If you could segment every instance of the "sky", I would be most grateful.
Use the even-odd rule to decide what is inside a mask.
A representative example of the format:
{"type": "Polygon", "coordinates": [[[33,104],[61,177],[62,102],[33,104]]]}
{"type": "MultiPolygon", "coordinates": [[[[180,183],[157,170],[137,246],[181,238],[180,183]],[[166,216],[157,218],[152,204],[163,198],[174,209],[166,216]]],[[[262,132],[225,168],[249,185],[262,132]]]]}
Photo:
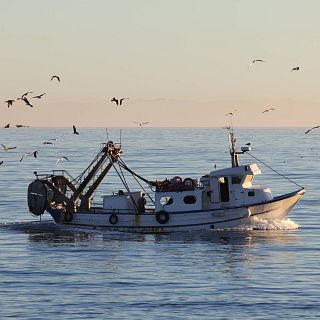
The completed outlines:
{"type": "Polygon", "coordinates": [[[236,111],[232,121],[236,127],[307,127],[319,125],[320,105],[319,75],[320,69],[320,1],[272,0],[197,0],[22,0],[0,0],[0,95],[3,102],[0,106],[0,127],[8,123],[29,125],[35,127],[66,127],[74,125],[81,127],[130,127],[137,126],[136,122],[149,122],[148,127],[219,127],[227,125],[231,119],[225,114],[236,111]],[[33,91],[28,96],[33,108],[26,106],[24,102],[17,101],[9,109],[4,101],[18,98],[27,91],[33,91]],[[126,97],[121,107],[110,101],[114,97],[119,98],[126,97]],[[263,59],[266,63],[256,63],[248,68],[253,59],[263,59]],[[46,93],[42,99],[32,99],[33,95],[46,93]],[[62,81],[50,80],[52,75],[59,75],[62,81]],[[273,112],[261,113],[267,108],[275,108],[273,112]],[[299,71],[290,71],[295,66],[301,67],[299,71]]]}

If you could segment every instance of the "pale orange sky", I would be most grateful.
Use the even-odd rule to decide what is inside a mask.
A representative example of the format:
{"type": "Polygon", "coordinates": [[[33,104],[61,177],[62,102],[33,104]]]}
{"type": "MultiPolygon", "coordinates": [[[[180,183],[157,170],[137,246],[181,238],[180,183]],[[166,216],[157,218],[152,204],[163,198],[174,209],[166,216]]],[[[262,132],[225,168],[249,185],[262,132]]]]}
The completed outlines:
{"type": "Polygon", "coordinates": [[[307,127],[318,124],[320,99],[318,84],[320,45],[320,1],[305,1],[216,0],[164,0],[160,1],[146,0],[98,1],[64,0],[0,0],[0,37],[2,49],[0,53],[0,93],[2,100],[15,99],[27,91],[32,91],[36,94],[47,93],[41,100],[31,99],[35,107],[30,108],[20,101],[8,109],[4,102],[1,106],[1,126],[20,123],[33,126],[55,126],[126,127],[135,126],[134,121],[149,122],[151,127],[216,127],[227,125],[229,121],[225,114],[236,109],[237,113],[233,121],[236,126],[256,127],[263,126],[298,126],[307,127]],[[117,107],[109,100],[113,97],[129,97],[122,107],[117,107]],[[249,62],[254,59],[264,59],[265,63],[255,64],[248,70],[249,62]],[[61,75],[61,83],[49,80],[53,74],[61,75]],[[262,114],[263,109],[274,107],[274,112],[262,114]],[[291,73],[291,67],[300,66],[301,71],[291,73]]]}

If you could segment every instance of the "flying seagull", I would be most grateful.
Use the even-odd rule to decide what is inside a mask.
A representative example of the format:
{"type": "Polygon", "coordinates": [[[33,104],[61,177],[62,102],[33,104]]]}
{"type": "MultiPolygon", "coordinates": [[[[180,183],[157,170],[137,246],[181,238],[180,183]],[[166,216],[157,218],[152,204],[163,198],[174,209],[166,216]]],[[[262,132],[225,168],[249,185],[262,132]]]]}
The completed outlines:
{"type": "Polygon", "coordinates": [[[291,72],[294,71],[299,71],[300,69],[300,68],[298,65],[297,67],[293,67],[291,70],[291,72]]]}
{"type": "Polygon", "coordinates": [[[60,83],[60,77],[56,75],[53,75],[51,78],[51,82],[55,77],[60,83]]]}
{"type": "Polygon", "coordinates": [[[7,151],[18,148],[16,147],[8,147],[2,144],[1,144],[4,150],[5,151],[7,151]]]}
{"type": "Polygon", "coordinates": [[[250,68],[254,63],[261,62],[266,62],[264,60],[260,59],[254,59],[254,61],[253,59],[249,65],[248,69],[250,69],[250,68]]]}
{"type": "Polygon", "coordinates": [[[149,124],[149,122],[142,122],[142,123],[135,121],[136,122],[133,122],[137,124],[141,127],[146,124],[149,124]]]}
{"type": "Polygon", "coordinates": [[[37,155],[39,151],[40,150],[36,150],[36,151],[29,153],[24,153],[20,159],[20,163],[26,156],[33,155],[35,159],[36,157],[37,159],[37,155]]]}
{"type": "Polygon", "coordinates": [[[34,98],[40,99],[46,94],[44,93],[33,97],[34,98]]]}
{"type": "Polygon", "coordinates": [[[4,102],[8,104],[8,109],[11,105],[12,107],[12,105],[15,100],[11,99],[8,100],[4,102]]]}
{"type": "Polygon", "coordinates": [[[57,165],[61,160],[65,159],[65,160],[69,161],[70,160],[66,157],[65,156],[58,158],[56,162],[57,165]]]}
{"type": "Polygon", "coordinates": [[[111,98],[111,101],[116,103],[117,107],[118,105],[122,105],[123,100],[128,99],[130,98],[124,98],[116,99],[114,96],[112,100],[111,98]]]}
{"type": "Polygon", "coordinates": [[[224,115],[226,116],[231,115],[229,116],[234,116],[237,114],[234,112],[230,112],[224,115]]]}
{"type": "Polygon", "coordinates": [[[319,128],[320,128],[320,126],[317,126],[313,127],[309,129],[304,133],[307,134],[313,130],[319,128]]]}
{"type": "Polygon", "coordinates": [[[262,113],[271,112],[269,111],[273,111],[276,109],[274,108],[270,108],[268,109],[264,109],[266,110],[262,111],[262,113]]]}
{"type": "Polygon", "coordinates": [[[73,134],[75,134],[79,135],[79,133],[78,133],[76,128],[73,124],[73,134]]]}
{"type": "Polygon", "coordinates": [[[54,145],[54,143],[49,141],[44,141],[43,144],[50,145],[54,145]]]}
{"type": "Polygon", "coordinates": [[[21,162],[25,157],[30,155],[30,153],[25,153],[21,156],[20,161],[21,162]]]}
{"type": "Polygon", "coordinates": [[[32,106],[26,97],[23,97],[22,99],[26,104],[28,106],[33,107],[33,104],[32,106]]]}

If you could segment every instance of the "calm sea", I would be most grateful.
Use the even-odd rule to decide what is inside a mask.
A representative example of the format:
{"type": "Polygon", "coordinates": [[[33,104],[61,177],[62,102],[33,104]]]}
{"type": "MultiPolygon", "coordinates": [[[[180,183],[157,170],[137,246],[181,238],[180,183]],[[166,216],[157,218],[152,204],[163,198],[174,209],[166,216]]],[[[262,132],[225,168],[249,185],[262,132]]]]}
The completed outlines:
{"type": "MultiPolygon", "coordinates": [[[[320,132],[314,131],[305,136],[303,129],[236,129],[238,147],[251,141],[252,154],[297,183],[306,187],[308,191],[291,214],[289,220],[272,223],[261,221],[255,226],[243,226],[237,230],[159,235],[130,234],[63,227],[54,225],[46,213],[41,221],[29,214],[26,201],[27,186],[34,178],[33,172],[48,172],[53,169],[67,169],[75,178],[83,171],[98,151],[100,143],[109,140],[120,142],[120,129],[110,129],[107,136],[106,129],[79,129],[79,136],[72,135],[72,128],[54,129],[0,129],[0,143],[18,148],[8,152],[0,150],[0,161],[5,161],[0,167],[0,216],[0,319],[253,319],[315,319],[320,317],[320,259],[319,220],[320,132]],[[20,162],[22,154],[39,150],[38,158],[27,157],[20,162]],[[53,145],[44,145],[44,141],[61,136],[53,145]],[[56,165],[56,160],[63,155],[69,158],[56,165]],[[222,235],[230,240],[221,242],[222,235]]],[[[220,169],[230,165],[226,131],[222,129],[165,129],[136,128],[122,130],[121,139],[124,153],[122,158],[131,169],[150,180],[176,176],[197,178],[213,170],[215,165],[220,169]]],[[[296,186],[260,163],[262,174],[256,182],[270,187],[275,195],[296,190],[296,186]]],[[[101,196],[124,188],[114,171],[110,173],[95,195],[95,204],[101,203],[101,196]]],[[[248,155],[241,157],[242,163],[257,162],[248,155]]],[[[140,189],[128,175],[127,180],[134,190],[140,189]]]]}

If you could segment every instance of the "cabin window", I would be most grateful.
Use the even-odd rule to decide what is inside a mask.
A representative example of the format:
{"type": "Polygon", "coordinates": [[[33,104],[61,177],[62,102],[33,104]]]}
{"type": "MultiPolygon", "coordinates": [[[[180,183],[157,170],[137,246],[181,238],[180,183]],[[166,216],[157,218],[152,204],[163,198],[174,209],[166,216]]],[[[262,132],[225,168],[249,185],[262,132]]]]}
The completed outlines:
{"type": "Polygon", "coordinates": [[[219,180],[220,192],[220,196],[221,202],[229,202],[229,191],[228,178],[226,177],[221,177],[219,180]]]}
{"type": "Polygon", "coordinates": [[[253,176],[252,175],[248,175],[246,176],[245,177],[245,178],[243,182],[243,186],[244,185],[252,184],[251,183],[253,179],[253,176]]]}
{"type": "Polygon", "coordinates": [[[168,196],[166,197],[162,197],[160,200],[160,204],[163,205],[171,205],[173,202],[173,198],[168,196]]]}
{"type": "Polygon", "coordinates": [[[255,191],[249,191],[248,194],[249,197],[254,197],[255,195],[255,191]]]}
{"type": "Polygon", "coordinates": [[[240,184],[242,180],[242,176],[232,176],[231,179],[232,184],[240,184]]]}
{"type": "Polygon", "coordinates": [[[187,204],[192,204],[196,203],[196,197],[191,195],[187,196],[185,196],[184,199],[184,203],[187,204]]]}

